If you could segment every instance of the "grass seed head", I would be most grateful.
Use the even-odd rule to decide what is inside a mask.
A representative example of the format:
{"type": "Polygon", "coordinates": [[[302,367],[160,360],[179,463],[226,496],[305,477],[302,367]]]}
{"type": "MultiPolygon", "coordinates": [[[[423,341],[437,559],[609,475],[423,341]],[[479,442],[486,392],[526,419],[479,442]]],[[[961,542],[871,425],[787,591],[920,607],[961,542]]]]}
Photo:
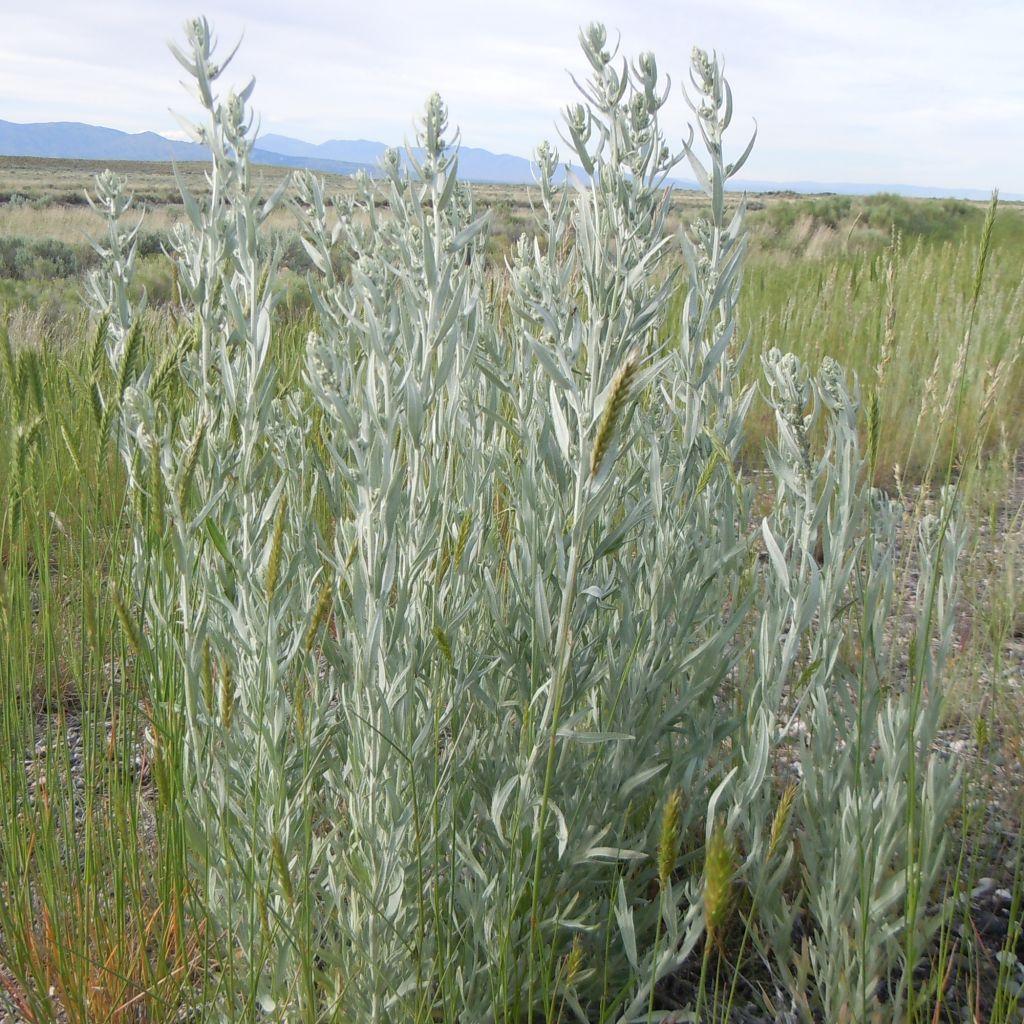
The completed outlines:
{"type": "Polygon", "coordinates": [[[134,650],[139,654],[142,650],[142,639],[136,622],[130,614],[118,589],[115,587],[112,592],[112,598],[117,616],[126,636],[134,650]]]}
{"type": "Polygon", "coordinates": [[[713,939],[717,939],[727,918],[730,906],[731,886],[735,867],[734,852],[723,822],[719,820],[715,824],[706,849],[705,858],[704,920],[707,933],[713,939]]]}
{"type": "Polygon", "coordinates": [[[80,476],[82,471],[80,462],[77,451],[77,447],[72,440],[65,424],[62,422],[60,426],[60,435],[66,451],[71,461],[76,474],[80,476]]]}
{"type": "Polygon", "coordinates": [[[438,646],[448,665],[451,666],[453,662],[451,647],[444,631],[439,626],[434,626],[433,633],[438,645],[438,646]]]}
{"type": "Polygon", "coordinates": [[[453,563],[456,569],[459,565],[469,539],[472,523],[472,517],[469,512],[463,517],[455,547],[453,558],[453,563]]]}
{"type": "Polygon", "coordinates": [[[293,885],[280,836],[275,832],[272,836],[272,846],[273,856],[281,881],[282,887],[289,904],[294,904],[295,900],[293,885]]]}
{"type": "Polygon", "coordinates": [[[782,840],[788,823],[797,789],[797,785],[793,783],[786,788],[781,797],[771,824],[769,843],[767,855],[769,859],[774,855],[782,840]]]}
{"type": "Polygon", "coordinates": [[[679,842],[681,799],[681,792],[677,789],[670,794],[663,811],[658,852],[658,868],[659,882],[663,891],[668,887],[675,866],[679,842]]]}
{"type": "Polygon", "coordinates": [[[593,478],[597,476],[609,455],[616,430],[622,420],[629,395],[630,386],[637,372],[639,361],[637,353],[631,352],[617,371],[611,382],[603,413],[598,425],[591,457],[590,473],[593,478]]]}
{"type": "Polygon", "coordinates": [[[331,607],[334,583],[333,579],[329,578],[322,586],[305,638],[304,647],[307,653],[311,652],[320,628],[327,616],[331,607]]]}
{"type": "Polygon", "coordinates": [[[109,313],[101,316],[97,324],[90,356],[90,364],[93,380],[98,379],[101,369],[104,346],[110,319],[109,313]]]}
{"type": "Polygon", "coordinates": [[[570,950],[565,959],[565,984],[571,987],[582,969],[584,955],[583,948],[579,933],[574,936],[570,950]]]}
{"type": "Polygon", "coordinates": [[[877,462],[881,429],[881,411],[878,391],[876,390],[871,393],[868,406],[867,441],[869,464],[872,468],[876,466],[877,462]]]}
{"type": "Polygon", "coordinates": [[[222,662],[220,679],[221,683],[220,692],[220,714],[222,726],[226,729],[230,728],[233,714],[234,696],[234,688],[232,668],[228,660],[222,662]]]}
{"type": "Polygon", "coordinates": [[[179,507],[183,510],[187,502],[188,496],[207,427],[207,423],[204,418],[200,423],[185,454],[184,463],[177,494],[179,507]]]}
{"type": "Polygon", "coordinates": [[[285,521],[287,510],[287,493],[283,491],[275,518],[275,523],[265,582],[265,593],[268,601],[272,599],[280,573],[281,554],[285,521]]]}
{"type": "Polygon", "coordinates": [[[25,394],[32,396],[37,411],[41,413],[44,409],[45,401],[39,355],[34,349],[25,348],[19,353],[18,360],[20,390],[25,394]]]}

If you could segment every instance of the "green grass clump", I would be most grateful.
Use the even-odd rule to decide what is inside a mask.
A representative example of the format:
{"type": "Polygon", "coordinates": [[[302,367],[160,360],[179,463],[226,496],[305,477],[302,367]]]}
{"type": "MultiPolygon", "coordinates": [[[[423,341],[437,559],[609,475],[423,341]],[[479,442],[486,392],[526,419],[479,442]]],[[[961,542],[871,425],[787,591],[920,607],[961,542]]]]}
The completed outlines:
{"type": "Polygon", "coordinates": [[[74,276],[78,269],[78,257],[72,248],[65,243],[48,239],[30,239],[15,237],[0,238],[0,278],[23,281],[28,280],[42,280],[74,276]]]}
{"type": "MultiPolygon", "coordinates": [[[[1013,261],[1021,246],[1011,231],[1000,233],[997,227],[987,245],[988,261],[976,300],[974,293],[980,230],[953,243],[898,238],[880,251],[862,249],[833,255],[826,263],[809,260],[782,265],[766,256],[753,256],[747,271],[743,324],[752,341],[752,354],[760,354],[783,338],[790,349],[812,364],[830,353],[842,353],[846,365],[877,395],[884,423],[878,458],[881,482],[891,482],[896,471],[909,481],[918,481],[937,466],[944,466],[951,452],[961,464],[970,452],[993,450],[1004,442],[1015,450],[1024,444],[1024,362],[1021,357],[1024,334],[1024,285],[1013,261]],[[961,418],[952,416],[957,401],[961,402],[961,418]],[[968,321],[973,315],[974,323],[968,341],[968,321]]],[[[767,430],[767,410],[754,411],[767,430]]],[[[1008,219],[1021,219],[1011,210],[1008,219]]]]}

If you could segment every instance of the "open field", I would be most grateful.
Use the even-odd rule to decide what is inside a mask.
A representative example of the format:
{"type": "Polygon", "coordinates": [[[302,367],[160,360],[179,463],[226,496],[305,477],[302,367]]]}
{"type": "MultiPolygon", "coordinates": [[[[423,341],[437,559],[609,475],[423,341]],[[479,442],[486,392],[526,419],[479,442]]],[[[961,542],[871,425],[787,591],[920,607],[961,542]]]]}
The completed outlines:
{"type": "MultiPolygon", "coordinates": [[[[800,196],[789,193],[748,196],[750,247],[739,329],[751,338],[747,382],[757,379],[760,355],[780,343],[813,365],[825,355],[837,357],[868,386],[885,360],[878,400],[888,417],[879,460],[880,478],[891,482],[895,465],[913,482],[948,454],[952,392],[985,205],[954,200],[911,200],[893,196],[800,196]],[[894,231],[899,233],[899,250],[891,246],[894,231]]],[[[97,261],[89,242],[100,222],[83,197],[104,165],[95,162],[0,157],[0,261],[0,302],[14,311],[14,344],[24,337],[38,341],[44,320],[77,313],[77,279],[97,261]]],[[[1020,448],[1024,443],[1024,369],[1020,341],[1024,334],[1024,282],[1018,268],[1024,245],[1024,203],[1000,204],[976,316],[976,332],[968,359],[961,431],[967,446],[1020,448]]],[[[157,302],[171,298],[170,264],[160,252],[185,215],[171,166],[125,163],[112,168],[125,177],[144,214],[138,280],[157,302]]],[[[479,206],[492,214],[487,252],[491,269],[497,274],[520,234],[532,234],[537,191],[517,186],[477,185],[473,191],[479,206]]],[[[283,249],[290,308],[305,307],[301,277],[311,266],[299,241],[295,211],[281,207],[263,225],[283,249]]],[[[675,192],[668,227],[676,233],[703,210],[700,193],[675,192]]],[[[257,192],[268,196],[285,177],[280,168],[254,168],[257,192]]],[[[178,169],[188,188],[203,192],[205,166],[187,163],[178,169]]],[[[352,195],[350,179],[327,178],[326,192],[352,195]]],[[[762,406],[753,413],[767,432],[767,410],[762,406]]],[[[735,209],[739,196],[729,196],[728,209],[735,209]]]]}
{"type": "MultiPolygon", "coordinates": [[[[178,222],[183,214],[177,181],[171,164],[66,160],[0,156],[0,208],[4,209],[3,235],[27,233],[77,243],[95,227],[95,219],[67,219],[76,207],[87,207],[85,193],[93,187],[95,176],[107,168],[124,177],[139,203],[164,226],[178,222]],[[32,209],[38,215],[29,222],[17,216],[19,209],[32,209]]],[[[979,227],[985,204],[956,200],[924,200],[884,197],[809,196],[789,192],[761,194],[747,198],[751,214],[749,227],[756,238],[774,239],[800,220],[798,235],[783,241],[783,247],[828,251],[831,243],[841,242],[844,248],[863,242],[870,232],[876,241],[887,241],[891,223],[909,234],[957,240],[963,227],[979,227]]],[[[535,202],[537,190],[518,185],[474,184],[474,195],[481,208],[496,210],[494,229],[500,234],[525,230],[530,219],[532,193],[535,202]]],[[[679,190],[673,196],[672,212],[674,220],[687,222],[706,208],[701,193],[679,190]]],[[[287,169],[259,165],[252,170],[258,193],[268,196],[288,173],[287,169]]],[[[182,182],[191,190],[203,191],[208,167],[202,163],[182,163],[176,168],[182,182]]],[[[349,178],[327,175],[323,178],[327,192],[351,193],[353,185],[349,178]]],[[[1004,219],[1024,215],[1024,203],[1002,203],[1004,219]]],[[[729,208],[734,208],[740,197],[734,193],[729,196],[729,208]]],[[[1009,228],[1003,225],[1001,230],[1024,233],[1024,227],[1009,228]]]]}
{"type": "MultiPolygon", "coordinates": [[[[240,1021],[605,1024],[615,1021],[1021,1021],[1024,1004],[1024,766],[1024,208],[891,197],[749,196],[746,226],[732,222],[739,198],[676,193],[662,220],[645,176],[609,167],[607,191],[590,183],[578,203],[554,187],[449,189],[450,155],[437,148],[429,182],[327,183],[333,206],[307,181],[265,217],[260,208],[282,173],[257,167],[253,194],[225,130],[213,200],[199,165],[181,169],[198,202],[193,230],[167,167],[118,166],[145,215],[140,231],[116,181],[102,183],[107,220],[78,199],[99,166],[0,158],[0,409],[0,1017],[19,1022],[240,1021]]],[[[698,52],[694,66],[714,120],[717,66],[698,52]]],[[[705,159],[718,185],[732,172],[712,150],[705,159]]],[[[618,99],[604,113],[631,139],[618,99]]],[[[210,59],[195,28],[196,67],[210,59]]]]}
{"type": "MultiPolygon", "coordinates": [[[[0,193],[6,202],[13,196],[23,196],[29,200],[66,205],[85,205],[84,192],[92,189],[95,175],[109,169],[128,178],[131,188],[140,202],[156,205],[172,204],[180,206],[180,195],[171,164],[65,160],[0,156],[0,193]]],[[[198,190],[203,188],[207,169],[206,163],[183,163],[178,166],[178,173],[188,188],[198,190]]],[[[272,191],[288,171],[273,167],[255,168],[255,178],[272,191]]],[[[332,179],[341,186],[345,179],[332,179]]]]}

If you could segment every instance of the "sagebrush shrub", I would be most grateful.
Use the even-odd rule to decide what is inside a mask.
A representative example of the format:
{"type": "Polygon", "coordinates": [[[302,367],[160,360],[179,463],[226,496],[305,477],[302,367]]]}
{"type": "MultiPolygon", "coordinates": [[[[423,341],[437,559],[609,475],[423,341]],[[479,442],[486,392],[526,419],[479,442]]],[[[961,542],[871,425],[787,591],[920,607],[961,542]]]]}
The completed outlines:
{"type": "Polygon", "coordinates": [[[816,373],[774,350],[763,367],[779,435],[768,452],[775,500],[760,520],[739,455],[753,393],[737,384],[745,342],[735,334],[745,246],[743,203],[728,213],[724,188],[751,150],[728,162],[723,145],[733,103],[718,59],[695,49],[689,78],[704,162],[690,143],[671,153],[659,122],[668,89],[651,54],[619,61],[598,24],[580,33],[591,76],[564,117],[571,158],[583,171],[558,184],[559,154],[539,147],[535,234],[520,237],[504,273],[484,273],[488,223],[457,176],[457,148],[440,98],[430,98],[406,161],[389,149],[377,180],[359,175],[353,192],[329,200],[315,176],[300,175],[292,196],[310,262],[315,323],[300,384],[284,386],[271,359],[279,252],[260,228],[287,192],[260,203],[252,184],[250,89],[218,98],[210,27],[194,20],[179,58],[208,117],[193,134],[212,151],[207,195],[182,194],[187,220],[171,239],[182,308],[180,340],[153,364],[137,360],[138,314],[127,291],[138,240],[122,184],[108,175],[98,185],[110,229],[89,291],[118,388],[96,396],[97,414],[118,436],[137,509],[134,556],[139,660],[152,669],[166,785],[185,819],[195,855],[198,912],[221,951],[205,994],[223,1019],[337,1020],[645,1020],[666,1006],[682,967],[755,950],[778,997],[805,1016],[864,1019],[878,982],[921,945],[952,790],[950,771],[932,755],[961,538],[949,500],[921,542],[922,613],[906,682],[884,678],[900,508],[865,483],[857,388],[830,359],[816,373]],[[708,213],[677,239],[668,234],[669,175],[685,159],[709,198],[708,213]],[[667,319],[679,274],[688,282],[680,320],[667,319]]]}

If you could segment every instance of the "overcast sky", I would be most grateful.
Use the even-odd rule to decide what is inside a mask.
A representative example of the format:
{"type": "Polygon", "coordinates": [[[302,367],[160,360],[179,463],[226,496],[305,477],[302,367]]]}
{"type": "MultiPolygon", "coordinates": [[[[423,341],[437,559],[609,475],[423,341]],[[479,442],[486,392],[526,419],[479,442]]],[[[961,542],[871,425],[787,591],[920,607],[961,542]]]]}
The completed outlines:
{"type": "MultiPolygon", "coordinates": [[[[203,12],[179,0],[48,0],[25,3],[6,0],[0,39],[0,118],[19,122],[73,120],[133,131],[170,132],[177,126],[168,108],[193,113],[166,41],[181,39],[180,24],[192,13],[206,13],[226,51],[244,34],[231,81],[256,76],[255,104],[264,130],[320,142],[336,137],[402,143],[429,92],[440,91],[466,144],[528,157],[541,139],[555,140],[559,111],[577,97],[567,72],[585,75],[588,68],[576,43],[579,25],[602,19],[628,56],[650,48],[677,85],[684,77],[694,43],[722,53],[737,101],[733,145],[740,150],[756,117],[759,142],[742,176],[772,181],[805,180],[974,188],[1024,193],[1024,0],[678,0],[432,0],[358,0],[207,0],[203,12]]],[[[666,126],[671,139],[684,136],[687,111],[681,101],[671,106],[666,126]]]]}

